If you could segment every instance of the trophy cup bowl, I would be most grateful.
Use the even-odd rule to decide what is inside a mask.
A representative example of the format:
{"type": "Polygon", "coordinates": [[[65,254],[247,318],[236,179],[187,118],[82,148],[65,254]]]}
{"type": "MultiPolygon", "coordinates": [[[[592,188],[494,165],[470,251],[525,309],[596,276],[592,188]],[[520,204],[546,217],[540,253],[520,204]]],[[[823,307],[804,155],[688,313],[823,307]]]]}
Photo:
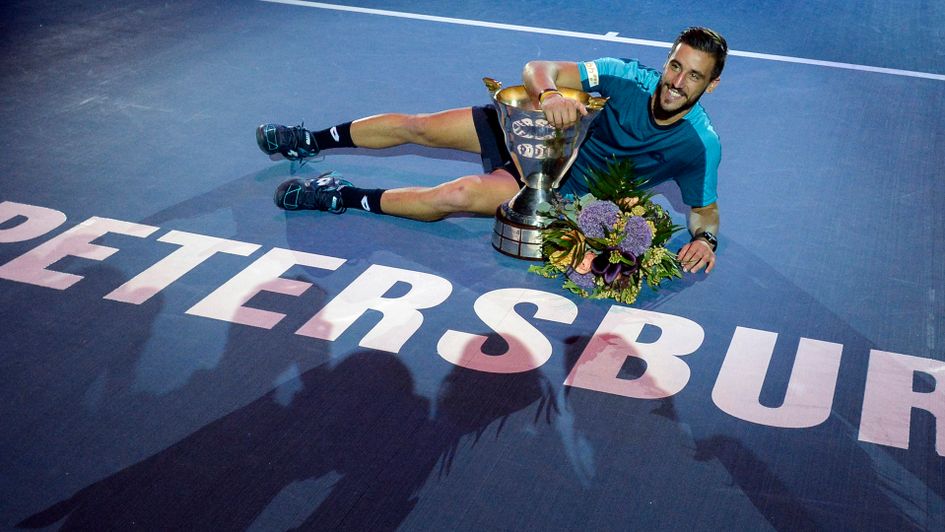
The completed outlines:
{"type": "Polygon", "coordinates": [[[575,124],[565,129],[557,129],[546,120],[544,114],[522,85],[503,88],[500,83],[490,78],[483,78],[492,95],[508,150],[524,185],[514,197],[497,208],[492,243],[493,247],[503,254],[527,260],[542,260],[542,242],[541,231],[554,220],[539,213],[539,206],[554,201],[554,193],[573,162],[593,120],[608,101],[579,90],[558,88],[564,97],[575,99],[585,104],[588,113],[575,124]]]}

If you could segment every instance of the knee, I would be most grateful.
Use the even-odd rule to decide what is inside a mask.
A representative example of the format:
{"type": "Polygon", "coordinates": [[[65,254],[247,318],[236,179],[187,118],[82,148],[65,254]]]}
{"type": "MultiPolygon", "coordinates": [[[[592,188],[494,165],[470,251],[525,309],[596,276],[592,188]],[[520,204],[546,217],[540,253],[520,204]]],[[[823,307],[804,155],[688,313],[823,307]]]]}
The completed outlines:
{"type": "Polygon", "coordinates": [[[412,143],[424,145],[429,143],[433,140],[431,127],[433,127],[430,119],[430,115],[422,114],[416,115],[403,115],[401,125],[405,140],[412,143]]]}
{"type": "Polygon", "coordinates": [[[466,176],[443,184],[433,189],[435,202],[446,212],[452,213],[457,212],[469,212],[474,211],[480,191],[481,180],[476,176],[466,176]]]}

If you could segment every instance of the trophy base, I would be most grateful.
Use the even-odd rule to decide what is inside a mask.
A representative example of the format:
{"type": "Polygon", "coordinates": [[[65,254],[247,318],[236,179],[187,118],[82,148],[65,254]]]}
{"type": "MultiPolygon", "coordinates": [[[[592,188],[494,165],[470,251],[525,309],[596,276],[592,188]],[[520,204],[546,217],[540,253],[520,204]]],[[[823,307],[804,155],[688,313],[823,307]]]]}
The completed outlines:
{"type": "Polygon", "coordinates": [[[493,247],[498,251],[506,255],[525,260],[539,261],[543,260],[541,249],[542,245],[541,226],[520,223],[510,220],[504,210],[509,204],[504,204],[497,209],[492,240],[493,247]]]}

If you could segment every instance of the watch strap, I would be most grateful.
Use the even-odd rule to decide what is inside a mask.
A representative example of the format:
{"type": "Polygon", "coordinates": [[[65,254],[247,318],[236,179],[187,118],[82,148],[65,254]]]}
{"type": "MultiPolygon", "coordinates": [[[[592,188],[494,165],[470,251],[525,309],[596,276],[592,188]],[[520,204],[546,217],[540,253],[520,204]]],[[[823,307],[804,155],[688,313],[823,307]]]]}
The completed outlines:
{"type": "Polygon", "coordinates": [[[712,233],[708,231],[702,231],[693,236],[691,240],[692,241],[699,239],[703,240],[710,244],[713,252],[715,252],[717,248],[718,242],[717,237],[712,233]]]}

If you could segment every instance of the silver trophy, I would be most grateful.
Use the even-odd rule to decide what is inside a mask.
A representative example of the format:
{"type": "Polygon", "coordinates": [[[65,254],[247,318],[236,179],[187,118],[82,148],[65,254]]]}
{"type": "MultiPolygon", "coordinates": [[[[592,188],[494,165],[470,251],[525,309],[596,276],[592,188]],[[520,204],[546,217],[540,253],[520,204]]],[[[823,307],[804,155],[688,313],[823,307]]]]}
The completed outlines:
{"type": "Polygon", "coordinates": [[[492,244],[498,251],[511,256],[528,260],[542,260],[542,230],[554,220],[538,213],[538,207],[543,203],[552,201],[554,192],[572,164],[593,120],[606,103],[607,98],[594,97],[584,91],[562,88],[558,89],[564,97],[575,99],[585,104],[588,114],[568,129],[558,129],[551,125],[523,85],[502,88],[501,83],[490,78],[482,78],[491,93],[498,112],[500,125],[504,133],[506,144],[515,165],[524,182],[524,186],[512,199],[497,208],[492,244]]]}

